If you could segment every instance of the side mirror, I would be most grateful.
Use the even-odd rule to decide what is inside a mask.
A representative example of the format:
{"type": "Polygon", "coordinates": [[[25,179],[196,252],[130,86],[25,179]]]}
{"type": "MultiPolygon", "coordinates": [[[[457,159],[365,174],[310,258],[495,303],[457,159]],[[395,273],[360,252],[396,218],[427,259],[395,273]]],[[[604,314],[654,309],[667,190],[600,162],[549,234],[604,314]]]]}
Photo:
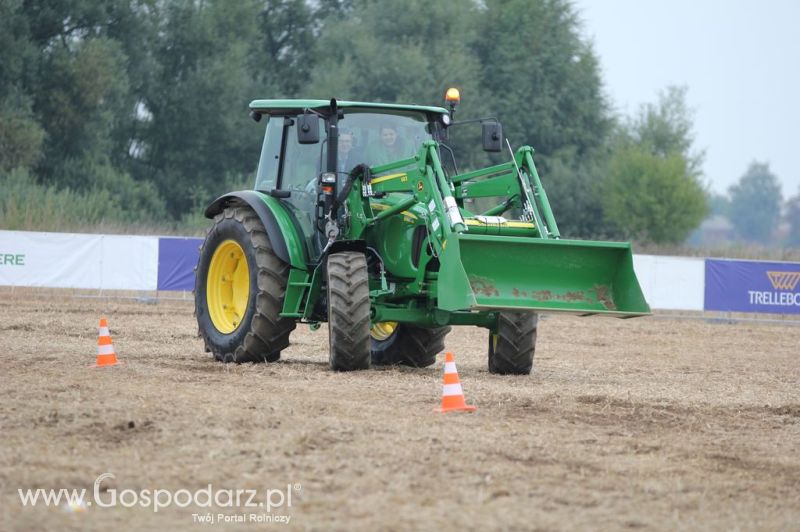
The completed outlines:
{"type": "Polygon", "coordinates": [[[503,148],[503,136],[502,125],[498,122],[482,122],[482,142],[484,151],[491,152],[501,152],[503,148]]]}
{"type": "Polygon", "coordinates": [[[297,139],[299,144],[315,144],[320,141],[319,128],[319,116],[312,113],[298,115],[297,124],[297,139]]]}

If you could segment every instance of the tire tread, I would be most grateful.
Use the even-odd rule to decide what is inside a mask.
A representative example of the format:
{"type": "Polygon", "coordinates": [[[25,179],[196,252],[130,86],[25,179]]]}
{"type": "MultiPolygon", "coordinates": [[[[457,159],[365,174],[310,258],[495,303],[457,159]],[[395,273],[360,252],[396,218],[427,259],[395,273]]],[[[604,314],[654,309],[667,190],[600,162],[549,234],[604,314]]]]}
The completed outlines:
{"type": "Polygon", "coordinates": [[[493,348],[492,333],[489,334],[489,350],[488,365],[490,373],[506,375],[529,375],[532,369],[538,325],[538,315],[530,313],[503,312],[499,314],[497,328],[497,347],[493,348]]]}
{"type": "Polygon", "coordinates": [[[369,332],[370,324],[370,305],[367,264],[365,256],[357,252],[341,252],[329,256],[327,262],[330,362],[331,368],[338,371],[349,371],[370,368],[369,332]]]}

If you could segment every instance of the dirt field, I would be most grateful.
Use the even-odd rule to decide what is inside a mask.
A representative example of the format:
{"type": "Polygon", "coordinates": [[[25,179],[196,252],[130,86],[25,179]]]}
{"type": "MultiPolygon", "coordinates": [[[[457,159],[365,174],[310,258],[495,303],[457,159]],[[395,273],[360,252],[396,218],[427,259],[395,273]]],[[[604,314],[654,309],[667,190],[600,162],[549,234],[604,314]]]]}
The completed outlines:
{"type": "MultiPolygon", "coordinates": [[[[434,415],[440,397],[441,364],[425,369],[383,369],[336,375],[327,368],[327,332],[299,326],[279,363],[235,366],[215,363],[202,350],[189,302],[143,303],[4,293],[0,300],[0,529],[246,528],[239,524],[198,525],[193,514],[264,517],[265,507],[204,508],[98,507],[69,512],[60,507],[23,507],[17,489],[85,488],[90,502],[95,478],[106,472],[116,477],[102,481],[102,501],[128,490],[128,504],[145,490],[257,490],[256,502],[281,494],[285,503],[267,515],[290,516],[289,527],[303,529],[455,529],[722,529],[798,530],[800,522],[800,327],[757,324],[734,325],[650,318],[627,320],[546,316],[541,322],[534,372],[530,377],[498,377],[487,373],[484,330],[456,328],[446,343],[455,355],[468,402],[479,407],[474,414],[434,415]],[[89,370],[94,360],[98,317],[107,314],[116,349],[124,366],[89,370]]],[[[284,524],[249,524],[281,530],[284,524]]]]}

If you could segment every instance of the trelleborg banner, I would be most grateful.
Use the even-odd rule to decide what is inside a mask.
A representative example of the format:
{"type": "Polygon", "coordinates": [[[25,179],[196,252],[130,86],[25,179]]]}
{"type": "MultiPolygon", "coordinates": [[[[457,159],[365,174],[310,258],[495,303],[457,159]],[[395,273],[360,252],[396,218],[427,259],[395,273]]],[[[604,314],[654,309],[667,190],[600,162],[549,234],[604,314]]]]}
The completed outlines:
{"type": "Polygon", "coordinates": [[[705,282],[705,310],[770,313],[791,314],[800,314],[800,263],[706,259],[705,267],[706,271],[705,282]]]}

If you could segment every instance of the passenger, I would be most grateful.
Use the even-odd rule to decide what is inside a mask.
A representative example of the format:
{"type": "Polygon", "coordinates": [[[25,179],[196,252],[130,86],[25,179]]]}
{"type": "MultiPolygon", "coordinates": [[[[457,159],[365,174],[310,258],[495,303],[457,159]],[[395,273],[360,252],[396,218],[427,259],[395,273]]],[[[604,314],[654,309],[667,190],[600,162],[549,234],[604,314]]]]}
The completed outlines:
{"type": "Polygon", "coordinates": [[[371,166],[383,165],[410,157],[412,154],[406,142],[399,135],[396,127],[390,125],[386,125],[380,128],[380,140],[372,144],[367,151],[367,158],[371,166]]]}

